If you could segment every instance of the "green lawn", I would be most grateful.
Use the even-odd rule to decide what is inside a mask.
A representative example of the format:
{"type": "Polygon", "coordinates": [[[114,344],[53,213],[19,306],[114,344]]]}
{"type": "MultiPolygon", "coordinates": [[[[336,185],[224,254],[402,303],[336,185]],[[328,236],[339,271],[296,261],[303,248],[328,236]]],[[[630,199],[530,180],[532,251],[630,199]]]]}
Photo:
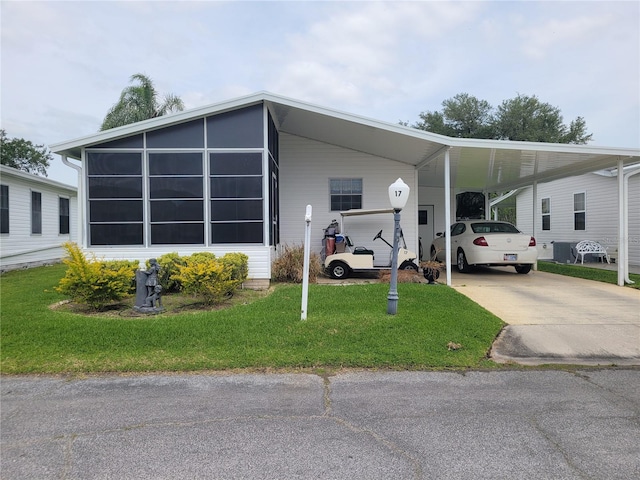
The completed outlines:
{"type": "MultiPolygon", "coordinates": [[[[538,270],[541,271],[569,276],[608,283],[617,284],[617,271],[612,271],[575,264],[560,264],[548,261],[538,261],[538,270]]],[[[640,288],[640,275],[636,274],[630,274],[629,278],[636,283],[627,286],[633,288],[640,288]]]]}
{"type": "Polygon", "coordinates": [[[147,317],[87,316],[48,308],[64,298],[53,289],[64,273],[64,266],[57,265],[2,274],[0,299],[1,371],[5,374],[32,373],[184,371],[238,369],[279,369],[355,367],[411,369],[447,368],[469,368],[493,366],[486,358],[490,346],[504,324],[499,319],[462,295],[444,285],[400,284],[398,315],[386,315],[387,284],[371,284],[347,286],[310,285],[308,321],[300,321],[301,286],[297,285],[280,285],[269,295],[223,309],[196,313],[168,314],[147,317]],[[447,350],[448,342],[462,344],[461,350],[447,350]]]}

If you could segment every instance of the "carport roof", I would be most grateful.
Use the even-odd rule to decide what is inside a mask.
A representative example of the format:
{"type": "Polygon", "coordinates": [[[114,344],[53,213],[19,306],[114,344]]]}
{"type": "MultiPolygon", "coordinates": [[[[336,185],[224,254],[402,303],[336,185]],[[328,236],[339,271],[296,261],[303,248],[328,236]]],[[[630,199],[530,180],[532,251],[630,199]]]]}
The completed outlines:
{"type": "Polygon", "coordinates": [[[271,112],[280,132],[308,138],[415,166],[419,169],[419,186],[442,186],[444,175],[444,151],[450,150],[451,184],[456,190],[503,191],[569,176],[617,167],[620,159],[624,166],[640,162],[640,149],[561,144],[452,138],[396,124],[392,124],[307,103],[266,92],[259,92],[254,94],[215,104],[112,129],[74,140],[52,145],[51,150],[55,153],[80,160],[82,148],[138,133],[264,102],[271,112]]]}

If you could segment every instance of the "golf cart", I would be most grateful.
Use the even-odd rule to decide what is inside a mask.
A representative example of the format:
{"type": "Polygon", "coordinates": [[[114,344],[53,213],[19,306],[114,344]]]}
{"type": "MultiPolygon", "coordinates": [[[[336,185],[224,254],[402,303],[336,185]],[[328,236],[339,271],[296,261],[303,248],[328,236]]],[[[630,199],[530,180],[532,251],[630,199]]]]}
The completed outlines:
{"type": "MultiPolygon", "coordinates": [[[[387,264],[374,266],[374,251],[361,246],[355,246],[349,236],[345,234],[340,234],[340,228],[335,220],[325,231],[325,237],[323,241],[323,265],[326,272],[334,279],[345,279],[355,272],[373,272],[390,268],[392,261],[393,245],[382,237],[383,230],[379,231],[372,240],[380,239],[391,248],[387,264]]],[[[414,252],[408,250],[401,229],[400,234],[401,244],[398,250],[398,261],[399,269],[419,271],[416,262],[417,256],[414,252]]],[[[383,210],[352,210],[340,212],[342,219],[347,216],[393,213],[393,209],[383,210]]]]}

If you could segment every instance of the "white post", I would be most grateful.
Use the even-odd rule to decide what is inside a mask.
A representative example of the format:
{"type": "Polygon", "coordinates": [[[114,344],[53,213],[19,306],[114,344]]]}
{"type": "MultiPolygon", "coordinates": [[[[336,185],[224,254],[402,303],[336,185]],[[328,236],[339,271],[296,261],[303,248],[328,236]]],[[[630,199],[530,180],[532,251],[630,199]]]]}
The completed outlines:
{"type": "Polygon", "coordinates": [[[301,320],[307,320],[308,291],[309,275],[310,248],[311,232],[312,206],[307,204],[305,215],[305,229],[304,252],[303,278],[302,293],[301,320]]]}
{"type": "Polygon", "coordinates": [[[627,260],[627,246],[625,236],[625,228],[624,228],[626,220],[624,215],[625,211],[624,205],[625,201],[624,194],[624,189],[623,160],[619,158],[617,167],[618,177],[618,203],[619,207],[618,230],[618,248],[617,283],[620,287],[625,285],[624,278],[625,274],[623,266],[627,260]]]}
{"type": "Polygon", "coordinates": [[[445,231],[446,263],[447,285],[452,286],[451,273],[451,240],[450,236],[451,222],[451,203],[450,164],[450,157],[449,148],[445,151],[444,179],[445,201],[445,231]]]}

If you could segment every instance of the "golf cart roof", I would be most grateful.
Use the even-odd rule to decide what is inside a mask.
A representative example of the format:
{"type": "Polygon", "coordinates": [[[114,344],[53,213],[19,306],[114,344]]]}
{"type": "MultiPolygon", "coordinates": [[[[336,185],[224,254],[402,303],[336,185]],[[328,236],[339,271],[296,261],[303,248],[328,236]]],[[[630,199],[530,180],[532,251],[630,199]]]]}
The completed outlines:
{"type": "Polygon", "coordinates": [[[355,209],[344,211],[340,211],[340,215],[343,217],[352,216],[368,215],[379,214],[394,213],[394,211],[391,207],[387,209],[355,209]]]}

